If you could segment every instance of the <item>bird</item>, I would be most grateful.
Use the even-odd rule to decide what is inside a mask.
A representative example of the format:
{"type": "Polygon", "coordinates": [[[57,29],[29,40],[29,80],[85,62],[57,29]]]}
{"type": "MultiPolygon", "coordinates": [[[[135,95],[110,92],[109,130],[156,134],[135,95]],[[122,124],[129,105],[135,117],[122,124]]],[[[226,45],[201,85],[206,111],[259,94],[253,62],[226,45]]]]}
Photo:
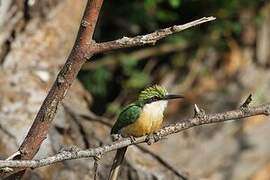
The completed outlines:
{"type": "MultiPolygon", "coordinates": [[[[153,134],[157,132],[161,127],[163,120],[163,114],[167,106],[169,100],[181,98],[185,97],[181,95],[168,94],[168,91],[164,87],[157,85],[153,85],[141,91],[136,101],[126,106],[120,113],[116,121],[111,130],[112,137],[120,136],[123,137],[129,137],[134,138],[153,134]]],[[[109,178],[111,180],[117,179],[120,168],[122,162],[127,149],[127,147],[124,147],[117,150],[110,173],[109,178]]]]}

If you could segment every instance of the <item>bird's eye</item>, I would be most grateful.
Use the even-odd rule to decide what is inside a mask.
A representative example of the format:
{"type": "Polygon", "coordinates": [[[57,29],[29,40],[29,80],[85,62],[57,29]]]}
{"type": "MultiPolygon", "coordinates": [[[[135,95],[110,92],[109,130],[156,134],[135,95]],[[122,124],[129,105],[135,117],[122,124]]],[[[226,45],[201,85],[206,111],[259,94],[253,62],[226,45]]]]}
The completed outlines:
{"type": "Polygon", "coordinates": [[[152,99],[153,101],[157,101],[158,99],[158,97],[157,96],[153,96],[152,99]]]}
{"type": "Polygon", "coordinates": [[[158,96],[154,96],[150,98],[147,100],[147,103],[151,103],[159,100],[159,97],[158,96]]]}

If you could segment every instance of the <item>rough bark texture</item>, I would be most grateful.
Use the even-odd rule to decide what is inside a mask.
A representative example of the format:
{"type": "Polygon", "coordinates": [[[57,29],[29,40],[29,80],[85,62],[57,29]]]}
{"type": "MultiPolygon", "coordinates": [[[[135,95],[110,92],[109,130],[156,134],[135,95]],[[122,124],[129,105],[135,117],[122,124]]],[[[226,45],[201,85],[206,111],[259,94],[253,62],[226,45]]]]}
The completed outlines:
{"type": "MultiPolygon", "coordinates": [[[[81,2],[73,3],[73,1],[64,1],[59,3],[55,3],[46,10],[46,16],[36,16],[26,21],[22,15],[17,20],[18,23],[25,23],[24,28],[16,33],[14,38],[11,42],[10,49],[3,58],[0,73],[1,89],[1,111],[0,115],[1,119],[1,153],[2,157],[16,151],[15,149],[21,144],[29,129],[37,112],[58,72],[71,48],[74,42],[83,9],[85,5],[81,2]]],[[[76,137],[76,134],[81,135],[78,125],[71,126],[68,119],[69,115],[64,113],[64,109],[60,107],[55,123],[50,133],[40,149],[38,156],[44,156],[56,151],[53,146],[57,145],[66,144],[56,137],[67,133],[64,131],[70,131],[69,137],[76,137]]],[[[74,90],[67,94],[67,101],[79,107],[79,110],[87,110],[87,99],[91,101],[90,97],[82,88],[77,81],[72,88],[74,90]]],[[[18,24],[10,29],[3,28],[3,24],[1,36],[2,35],[13,33],[9,31],[16,31],[18,24]]],[[[77,139],[69,140],[66,138],[67,142],[78,143],[85,147],[82,136],[77,139]]],[[[58,176],[53,173],[46,173],[43,169],[41,177],[53,178],[58,176]]],[[[15,15],[10,17],[12,21],[19,16],[18,14],[23,14],[24,8],[20,11],[16,11],[15,15]]],[[[16,3],[11,3],[10,8],[20,8],[20,2],[16,3]]]]}

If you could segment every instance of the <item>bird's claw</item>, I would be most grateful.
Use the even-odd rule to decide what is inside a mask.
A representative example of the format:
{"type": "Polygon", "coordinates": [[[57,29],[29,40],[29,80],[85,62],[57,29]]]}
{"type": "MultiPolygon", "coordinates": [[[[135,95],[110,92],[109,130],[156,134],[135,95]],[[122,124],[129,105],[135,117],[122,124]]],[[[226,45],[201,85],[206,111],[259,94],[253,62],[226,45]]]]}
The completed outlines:
{"type": "Polygon", "coordinates": [[[131,141],[131,143],[133,143],[137,140],[136,139],[134,136],[129,136],[129,137],[131,141]]]}
{"type": "Polygon", "coordinates": [[[94,158],[95,161],[99,161],[102,157],[103,154],[101,153],[99,153],[95,155],[94,158]]]}
{"type": "Polygon", "coordinates": [[[147,135],[146,140],[147,144],[150,145],[160,140],[161,139],[158,135],[157,133],[155,133],[147,135]]]}
{"type": "Polygon", "coordinates": [[[119,140],[123,138],[122,137],[120,134],[113,134],[111,135],[112,139],[113,143],[114,142],[119,140]]]}

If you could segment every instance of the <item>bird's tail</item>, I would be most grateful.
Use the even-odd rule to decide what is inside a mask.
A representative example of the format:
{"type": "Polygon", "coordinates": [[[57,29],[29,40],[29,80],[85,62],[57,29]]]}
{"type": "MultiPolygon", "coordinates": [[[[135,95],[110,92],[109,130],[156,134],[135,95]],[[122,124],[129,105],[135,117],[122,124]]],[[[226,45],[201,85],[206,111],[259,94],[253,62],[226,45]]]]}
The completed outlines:
{"type": "Polygon", "coordinates": [[[114,159],[113,162],[113,164],[110,171],[109,180],[116,180],[118,176],[120,168],[126,152],[127,151],[127,147],[123,147],[123,148],[118,149],[114,159]]]}

